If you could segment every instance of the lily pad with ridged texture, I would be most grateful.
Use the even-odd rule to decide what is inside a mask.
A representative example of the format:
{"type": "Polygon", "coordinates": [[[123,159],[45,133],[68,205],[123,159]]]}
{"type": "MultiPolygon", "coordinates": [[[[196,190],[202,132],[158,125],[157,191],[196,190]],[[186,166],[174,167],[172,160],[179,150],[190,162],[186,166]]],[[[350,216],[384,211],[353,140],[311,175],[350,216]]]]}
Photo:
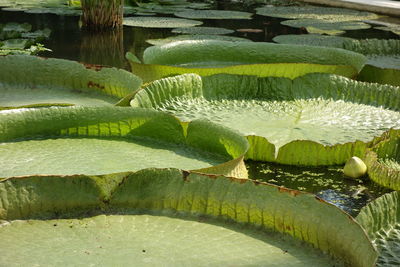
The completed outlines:
{"type": "Polygon", "coordinates": [[[258,15],[273,17],[283,18],[288,19],[314,19],[336,21],[358,21],[362,20],[375,19],[379,17],[373,13],[354,10],[341,8],[324,7],[312,6],[273,6],[264,6],[256,9],[258,15]]]}
{"type": "Polygon", "coordinates": [[[377,247],[379,254],[376,266],[381,267],[400,266],[400,259],[399,255],[400,251],[400,218],[399,214],[400,204],[399,192],[396,191],[391,193],[386,194],[365,206],[357,217],[356,219],[366,231],[375,246],[377,247]]]}
{"type": "Polygon", "coordinates": [[[189,27],[187,28],[177,28],[172,30],[173,33],[183,34],[198,35],[219,35],[230,34],[234,32],[234,30],[227,29],[223,28],[213,27],[189,27]]]}
{"type": "Polygon", "coordinates": [[[400,25],[398,24],[390,24],[392,25],[382,26],[374,27],[374,29],[380,30],[387,31],[391,32],[397,35],[400,35],[400,25]]]}
{"type": "Polygon", "coordinates": [[[0,4],[0,6],[7,6],[2,10],[15,11],[23,11],[27,13],[46,14],[53,14],[69,16],[78,16],[81,14],[80,5],[75,5],[64,0],[43,0],[39,1],[33,0],[3,0],[0,4]]]}
{"type": "Polygon", "coordinates": [[[124,70],[120,70],[106,67],[85,65],[73,61],[58,59],[47,59],[31,56],[6,56],[0,58],[0,108],[10,108],[61,105],[86,105],[97,106],[112,105],[116,103],[123,97],[132,93],[140,87],[142,79],[124,70]]]}
{"type": "Polygon", "coordinates": [[[400,40],[390,39],[389,40],[373,39],[358,40],[344,37],[315,35],[307,34],[309,35],[282,35],[274,38],[275,42],[286,44],[294,44],[309,45],[333,47],[341,48],[359,53],[365,55],[368,59],[367,63],[359,74],[358,79],[363,81],[383,83],[399,86],[400,84],[400,40]]]}
{"type": "Polygon", "coordinates": [[[367,63],[360,73],[358,79],[363,81],[383,83],[400,86],[400,40],[391,39],[387,40],[371,39],[367,39],[365,40],[355,40],[344,43],[344,48],[350,50],[364,54],[368,59],[367,63]]]}
{"type": "Polygon", "coordinates": [[[352,21],[334,21],[315,19],[300,19],[296,20],[289,20],[281,22],[282,25],[298,28],[306,28],[309,33],[325,34],[332,35],[339,35],[344,33],[348,30],[353,30],[368,29],[372,27],[370,25],[362,22],[352,21]]]}
{"type": "Polygon", "coordinates": [[[273,41],[277,43],[286,44],[300,45],[323,46],[330,47],[343,48],[343,43],[346,41],[353,40],[352,38],[337,36],[331,36],[316,34],[303,34],[299,35],[291,34],[286,35],[279,35],[273,38],[273,41]]]}
{"type": "Polygon", "coordinates": [[[259,78],[250,76],[220,75],[201,77],[191,74],[157,80],[137,93],[131,103],[133,107],[153,108],[171,113],[185,121],[190,121],[197,118],[206,118],[237,130],[248,137],[251,147],[246,158],[296,165],[326,165],[343,164],[352,156],[363,156],[366,148],[373,139],[382,135],[384,131],[393,128],[400,128],[400,91],[399,87],[357,82],[339,76],[324,74],[309,74],[292,80],[285,78],[259,78]]]}
{"type": "Polygon", "coordinates": [[[203,175],[172,169],[146,169],[126,176],[111,192],[105,192],[101,181],[92,177],[73,176],[61,177],[37,177],[11,178],[0,182],[0,219],[7,221],[0,226],[0,237],[8,244],[0,252],[0,264],[9,266],[37,265],[55,265],[66,261],[74,265],[136,265],[229,266],[268,265],[272,263],[291,267],[310,266],[346,266],[362,267],[373,266],[376,259],[376,252],[363,230],[352,218],[337,208],[309,194],[247,180],[203,175]]]}
{"type": "Polygon", "coordinates": [[[400,190],[400,131],[396,130],[392,130],[381,137],[377,142],[366,154],[365,159],[368,170],[368,174],[370,178],[377,183],[389,188],[396,190],[400,190]]]}
{"type": "Polygon", "coordinates": [[[220,73],[247,75],[253,75],[261,77],[272,76],[294,78],[308,73],[315,72],[333,73],[345,76],[352,77],[356,75],[364,65],[365,59],[363,55],[341,49],[292,45],[280,45],[271,43],[245,42],[234,42],[211,40],[199,40],[197,41],[180,41],[158,46],[149,47],[144,51],[143,64],[131,53],[127,53],[127,57],[131,64],[132,71],[146,82],[173,75],[187,73],[196,73],[202,76],[208,76],[220,73]]]}
{"type": "Polygon", "coordinates": [[[218,174],[237,175],[242,178],[247,176],[242,158],[248,147],[247,141],[238,134],[209,122],[201,121],[190,123],[185,134],[181,124],[177,119],[169,115],[149,110],[133,110],[129,108],[104,107],[98,108],[57,108],[50,108],[2,111],[0,114],[0,151],[2,166],[0,173],[0,177],[4,178],[18,176],[42,174],[49,175],[72,175],[76,174],[93,175],[103,175],[138,170],[151,167],[191,169],[218,174]],[[214,134],[210,135],[203,134],[205,129],[214,134]]]}
{"type": "Polygon", "coordinates": [[[178,18],[164,17],[125,17],[123,23],[126,26],[140,27],[149,28],[168,28],[189,27],[193,27],[199,25],[203,24],[202,23],[201,21],[191,20],[178,18]]]}
{"type": "Polygon", "coordinates": [[[251,19],[252,15],[251,13],[239,11],[219,10],[187,10],[189,11],[185,11],[174,13],[175,16],[184,18],[193,19],[214,19],[218,20],[223,19],[251,19]]]}
{"type": "Polygon", "coordinates": [[[152,45],[163,45],[174,42],[179,41],[189,41],[210,40],[217,40],[235,42],[251,42],[251,40],[239,37],[232,36],[216,35],[202,35],[198,34],[196,35],[181,35],[175,36],[159,39],[150,39],[146,40],[146,42],[152,45]]]}

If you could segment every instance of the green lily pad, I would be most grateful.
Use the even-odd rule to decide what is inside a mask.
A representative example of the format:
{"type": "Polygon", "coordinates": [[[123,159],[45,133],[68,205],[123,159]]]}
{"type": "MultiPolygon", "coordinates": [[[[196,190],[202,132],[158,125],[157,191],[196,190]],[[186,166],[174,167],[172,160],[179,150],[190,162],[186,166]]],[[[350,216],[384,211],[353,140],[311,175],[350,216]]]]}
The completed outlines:
{"type": "Polygon", "coordinates": [[[273,38],[273,41],[277,43],[284,44],[302,45],[321,46],[343,48],[343,43],[346,41],[353,40],[352,38],[337,36],[331,36],[316,34],[303,34],[299,35],[291,34],[286,35],[279,35],[273,38]]]}
{"type": "Polygon", "coordinates": [[[373,147],[366,153],[365,160],[368,170],[368,174],[371,180],[386,187],[396,190],[400,190],[400,152],[399,148],[400,138],[400,131],[392,130],[381,137],[373,147]]]}
{"type": "Polygon", "coordinates": [[[152,108],[170,113],[185,121],[201,118],[206,118],[237,130],[247,136],[252,146],[247,155],[251,159],[298,165],[325,165],[342,164],[352,156],[363,156],[367,145],[389,128],[400,128],[399,88],[374,84],[356,82],[339,76],[324,74],[310,74],[291,80],[284,78],[263,78],[228,75],[218,75],[201,78],[193,73],[154,82],[137,93],[131,102],[132,107],[152,108]]]}
{"type": "Polygon", "coordinates": [[[364,228],[378,250],[379,254],[376,266],[380,267],[393,266],[398,266],[400,263],[400,259],[399,255],[400,251],[400,225],[399,223],[400,219],[398,210],[400,205],[399,195],[397,191],[385,195],[371,202],[361,210],[360,214],[356,218],[363,228],[364,228]]]}
{"type": "Polygon", "coordinates": [[[279,7],[271,6],[264,6],[256,9],[258,15],[273,17],[283,18],[288,19],[314,19],[336,21],[357,21],[371,19],[375,19],[379,17],[373,13],[354,10],[341,8],[326,7],[310,6],[277,6],[279,7]]]}
{"type": "Polygon", "coordinates": [[[395,34],[400,35],[400,25],[396,24],[391,24],[393,25],[386,26],[382,26],[374,27],[374,29],[382,30],[385,31],[389,31],[395,34]]]}
{"type": "Polygon", "coordinates": [[[44,59],[32,56],[9,56],[5,57],[0,57],[0,108],[12,108],[28,106],[71,105],[112,105],[118,102],[118,100],[133,92],[139,88],[141,84],[140,78],[126,71],[113,68],[105,68],[98,66],[96,71],[89,68],[91,66],[85,66],[76,62],[58,59],[44,59]]]}
{"type": "Polygon", "coordinates": [[[26,13],[39,14],[53,14],[63,16],[80,16],[82,13],[82,11],[77,9],[69,8],[65,8],[56,7],[52,8],[35,8],[29,9],[25,11],[26,13]]]}
{"type": "Polygon", "coordinates": [[[175,18],[165,17],[125,17],[123,23],[126,26],[140,27],[151,28],[170,28],[187,27],[191,27],[199,25],[203,24],[202,23],[201,21],[190,20],[186,19],[175,18]]]}
{"type": "Polygon", "coordinates": [[[198,34],[196,35],[181,35],[175,36],[159,39],[152,39],[146,40],[146,42],[152,45],[164,45],[172,42],[181,41],[190,41],[190,40],[194,41],[203,40],[217,40],[235,42],[251,42],[251,40],[239,37],[232,36],[210,35],[202,35],[198,34]]]}
{"type": "Polygon", "coordinates": [[[251,19],[252,15],[251,13],[239,11],[219,10],[189,10],[187,11],[186,11],[174,13],[175,16],[184,18],[195,19],[251,19]]]}
{"type": "Polygon", "coordinates": [[[146,82],[173,75],[187,73],[196,73],[205,76],[221,73],[248,75],[254,75],[262,77],[271,76],[294,78],[312,72],[325,72],[339,74],[344,76],[353,77],[361,70],[365,59],[362,55],[341,49],[291,45],[279,45],[271,43],[251,42],[234,42],[211,40],[201,40],[197,41],[180,41],[158,46],[149,47],[144,51],[143,60],[145,64],[141,64],[139,60],[132,54],[128,52],[127,57],[131,64],[133,72],[146,82]]]}
{"type": "Polygon", "coordinates": [[[73,175],[77,174],[92,175],[103,175],[133,171],[154,167],[164,168],[173,167],[184,169],[194,169],[215,174],[237,175],[241,177],[246,177],[246,172],[243,161],[243,156],[248,147],[247,141],[239,135],[225,128],[206,121],[199,121],[188,124],[186,136],[180,122],[173,116],[158,112],[149,110],[109,107],[94,108],[70,107],[55,107],[49,108],[5,111],[0,112],[1,154],[2,167],[0,171],[0,177],[4,178],[16,176],[40,175],[73,175]],[[204,135],[205,129],[214,133],[213,137],[204,135]],[[65,157],[70,154],[74,156],[65,157]]]}
{"type": "Polygon", "coordinates": [[[213,27],[189,27],[187,28],[177,28],[172,30],[173,33],[183,34],[198,35],[219,35],[230,34],[234,32],[234,30],[227,29],[223,28],[213,27]]]}
{"type": "Polygon", "coordinates": [[[352,21],[334,21],[315,19],[299,19],[297,20],[289,20],[281,22],[282,25],[298,28],[302,28],[302,27],[306,28],[309,33],[313,33],[333,35],[337,35],[345,33],[345,31],[350,30],[354,30],[367,29],[371,27],[370,25],[362,22],[352,21]]]}
{"type": "Polygon", "coordinates": [[[287,44],[296,44],[322,46],[341,48],[363,54],[368,58],[367,64],[361,71],[358,77],[359,80],[371,82],[375,82],[400,86],[400,40],[391,39],[387,40],[371,39],[359,40],[343,37],[312,35],[282,35],[274,38],[275,42],[287,44]]]}
{"type": "Polygon", "coordinates": [[[64,0],[43,0],[39,1],[33,0],[17,0],[19,1],[11,0],[3,0],[6,7],[2,10],[13,11],[23,11],[27,13],[33,13],[40,14],[47,13],[60,15],[73,16],[79,16],[81,13],[80,7],[71,2],[64,0]]]}
{"type": "Polygon", "coordinates": [[[51,30],[47,28],[42,30],[37,30],[33,32],[30,32],[24,33],[20,36],[23,38],[34,39],[35,41],[39,41],[50,38],[51,30]]]}
{"type": "Polygon", "coordinates": [[[400,40],[389,40],[367,39],[365,40],[352,40],[354,41],[344,43],[344,48],[350,50],[367,55],[368,60],[366,65],[359,74],[358,79],[363,81],[383,83],[400,86],[400,40]]]}
{"type": "Polygon", "coordinates": [[[7,39],[9,40],[4,40],[2,43],[1,49],[20,49],[22,50],[29,47],[32,43],[32,40],[28,39],[7,39]]]}
{"type": "Polygon", "coordinates": [[[188,265],[192,266],[217,265],[230,266],[267,265],[271,262],[289,267],[312,266],[340,266],[345,265],[358,267],[373,266],[377,253],[361,227],[345,213],[310,194],[246,180],[203,175],[172,169],[148,169],[126,175],[114,190],[105,192],[103,181],[92,177],[75,176],[59,177],[37,177],[13,178],[0,181],[0,219],[7,220],[0,228],[0,237],[9,244],[0,251],[0,263],[6,265],[55,264],[67,261],[72,264],[97,265],[101,264],[120,265],[188,265]],[[90,216],[101,209],[106,211],[107,215],[90,216]],[[328,253],[335,259],[323,254],[319,251],[328,253]],[[43,257],[50,252],[52,257],[43,257]]]}
{"type": "Polygon", "coordinates": [[[27,32],[31,31],[32,27],[32,25],[28,23],[24,23],[20,24],[21,23],[15,23],[11,22],[6,24],[5,24],[2,29],[2,31],[6,31],[23,32],[27,32]]]}

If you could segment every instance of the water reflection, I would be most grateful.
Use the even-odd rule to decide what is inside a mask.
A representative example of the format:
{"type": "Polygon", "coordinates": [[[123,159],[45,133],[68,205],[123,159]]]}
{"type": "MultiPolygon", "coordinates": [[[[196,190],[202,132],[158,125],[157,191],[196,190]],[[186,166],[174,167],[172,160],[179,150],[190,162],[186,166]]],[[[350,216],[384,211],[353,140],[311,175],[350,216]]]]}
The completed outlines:
{"type": "Polygon", "coordinates": [[[362,207],[366,205],[367,203],[384,194],[391,191],[378,185],[367,178],[363,179],[350,179],[345,177],[342,172],[341,166],[317,167],[299,167],[268,163],[264,163],[249,161],[245,163],[248,167],[249,177],[253,179],[266,182],[293,189],[309,192],[317,195],[323,199],[335,205],[344,210],[353,216],[357,215],[362,207]]]}
{"type": "Polygon", "coordinates": [[[82,39],[80,45],[80,59],[79,61],[92,64],[97,64],[110,66],[114,66],[120,68],[126,68],[127,66],[126,61],[124,56],[123,31],[122,29],[115,29],[99,32],[97,32],[82,30],[81,35],[82,39]]]}

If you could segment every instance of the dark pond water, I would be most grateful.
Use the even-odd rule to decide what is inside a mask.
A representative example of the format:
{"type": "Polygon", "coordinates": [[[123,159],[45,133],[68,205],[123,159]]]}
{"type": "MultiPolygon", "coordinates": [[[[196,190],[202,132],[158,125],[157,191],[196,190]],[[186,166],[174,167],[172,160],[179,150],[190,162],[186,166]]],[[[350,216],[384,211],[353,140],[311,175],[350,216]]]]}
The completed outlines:
{"type": "MultiPolygon", "coordinates": [[[[29,14],[22,12],[0,11],[0,23],[13,22],[23,23],[27,22],[33,25],[33,30],[37,29],[50,28],[52,32],[49,40],[45,41],[44,45],[53,51],[40,54],[42,56],[68,59],[88,63],[105,65],[128,69],[128,63],[125,59],[125,53],[130,50],[140,58],[145,48],[151,46],[144,41],[178,35],[171,33],[171,29],[155,29],[131,27],[125,27],[121,30],[99,33],[90,33],[80,29],[79,17],[60,16],[45,14],[29,14]]],[[[368,202],[389,191],[367,180],[351,180],[344,177],[341,171],[341,166],[313,168],[303,168],[266,163],[248,162],[248,169],[251,178],[295,189],[311,192],[336,205],[353,215],[357,214],[360,208],[368,202]]],[[[242,37],[257,41],[271,42],[273,37],[284,34],[305,34],[305,30],[292,28],[280,25],[280,19],[254,15],[253,20],[203,20],[204,24],[202,26],[227,28],[235,31],[232,36],[242,37]],[[258,29],[258,32],[246,31],[237,31],[239,29],[258,29]]],[[[367,30],[348,31],[344,36],[362,39],[368,38],[391,39],[398,39],[398,36],[390,32],[369,29],[367,30]]],[[[212,8],[219,9],[234,10],[254,12],[254,6],[247,6],[220,1],[212,8]]]]}

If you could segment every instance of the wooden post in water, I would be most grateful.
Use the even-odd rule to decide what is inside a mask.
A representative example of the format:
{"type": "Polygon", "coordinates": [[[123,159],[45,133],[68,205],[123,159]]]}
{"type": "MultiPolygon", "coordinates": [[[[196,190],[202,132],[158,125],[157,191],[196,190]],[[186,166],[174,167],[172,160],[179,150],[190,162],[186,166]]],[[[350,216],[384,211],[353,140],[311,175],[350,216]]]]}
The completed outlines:
{"type": "Polygon", "coordinates": [[[82,26],[90,30],[100,31],[105,29],[116,28],[122,26],[123,16],[123,8],[124,0],[81,0],[83,14],[82,15],[82,26]]]}

